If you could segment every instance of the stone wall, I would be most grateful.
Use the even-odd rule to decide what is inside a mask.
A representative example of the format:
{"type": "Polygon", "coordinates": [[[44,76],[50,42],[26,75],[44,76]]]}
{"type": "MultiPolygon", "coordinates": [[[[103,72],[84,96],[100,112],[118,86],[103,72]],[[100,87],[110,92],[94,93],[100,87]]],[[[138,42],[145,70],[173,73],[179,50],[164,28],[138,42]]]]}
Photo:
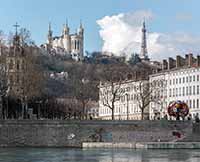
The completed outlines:
{"type": "Polygon", "coordinates": [[[164,142],[173,141],[178,137],[173,136],[173,132],[177,131],[181,133],[182,137],[186,137],[192,134],[193,127],[191,122],[175,121],[61,121],[35,120],[22,120],[18,121],[12,120],[2,120],[0,123],[0,146],[3,147],[26,146],[37,147],[81,147],[82,142],[143,142],[151,142],[160,141],[164,142]]]}

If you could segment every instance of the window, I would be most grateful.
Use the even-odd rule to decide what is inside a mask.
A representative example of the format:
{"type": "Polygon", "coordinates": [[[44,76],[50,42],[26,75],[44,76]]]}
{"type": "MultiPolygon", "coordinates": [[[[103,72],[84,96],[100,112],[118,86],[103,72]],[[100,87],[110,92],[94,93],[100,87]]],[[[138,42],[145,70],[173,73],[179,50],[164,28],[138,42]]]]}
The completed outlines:
{"type": "Polygon", "coordinates": [[[195,95],[195,86],[193,86],[193,95],[195,95]]]}
{"type": "Polygon", "coordinates": [[[75,39],[75,49],[77,49],[77,41],[75,39]]]}
{"type": "Polygon", "coordinates": [[[188,77],[186,77],[186,81],[188,84],[188,77]]]}
{"type": "Polygon", "coordinates": [[[170,83],[171,86],[172,81],[170,80],[169,84],[170,83]]]}
{"type": "Polygon", "coordinates": [[[182,92],[183,96],[185,96],[185,87],[183,87],[182,92]]]}
{"type": "Polygon", "coordinates": [[[181,96],[181,88],[179,86],[179,96],[181,96]]]}
{"type": "Polygon", "coordinates": [[[13,69],[13,60],[10,60],[9,67],[9,69],[13,69]]]}
{"type": "Polygon", "coordinates": [[[25,61],[23,60],[22,62],[21,69],[24,70],[25,70],[25,61]]]}
{"type": "Polygon", "coordinates": [[[192,102],[193,101],[189,100],[189,107],[192,108],[192,102]]]}
{"type": "Polygon", "coordinates": [[[80,44],[78,39],[77,44],[77,48],[79,51],[79,45],[80,47],[79,43],[80,44]]]}
{"type": "Polygon", "coordinates": [[[196,108],[199,108],[199,99],[197,99],[196,106],[196,108]]]}
{"type": "Polygon", "coordinates": [[[175,95],[175,88],[173,88],[173,98],[175,95]]]}
{"type": "Polygon", "coordinates": [[[19,75],[17,75],[17,83],[19,83],[19,75]]]}
{"type": "Polygon", "coordinates": [[[195,74],[193,77],[193,81],[195,82],[195,74]]]}
{"type": "Polygon", "coordinates": [[[195,108],[195,100],[193,100],[193,108],[195,108]]]}
{"type": "Polygon", "coordinates": [[[131,100],[134,100],[134,95],[132,93],[131,98],[131,100]]]}
{"type": "Polygon", "coordinates": [[[9,79],[10,83],[11,85],[13,82],[13,76],[11,74],[9,79]]]}
{"type": "Polygon", "coordinates": [[[197,75],[197,81],[199,81],[199,75],[197,75]]]}
{"type": "Polygon", "coordinates": [[[172,94],[170,93],[172,93],[170,88],[169,90],[169,96],[170,98],[172,94]]]}
{"type": "Polygon", "coordinates": [[[186,87],[186,95],[188,95],[188,87],[186,87]]]}
{"type": "Polygon", "coordinates": [[[197,85],[197,95],[199,95],[199,85],[197,85]]]}
{"type": "Polygon", "coordinates": [[[192,93],[192,87],[190,85],[189,90],[189,95],[193,94],[192,93]]]}
{"type": "Polygon", "coordinates": [[[190,76],[190,82],[192,82],[192,76],[190,76]]]}
{"type": "Polygon", "coordinates": [[[17,60],[17,70],[21,69],[20,68],[20,62],[21,61],[17,60]]]}
{"type": "Polygon", "coordinates": [[[185,83],[185,77],[183,77],[183,83],[185,83]]]}
{"type": "Polygon", "coordinates": [[[181,78],[179,78],[179,84],[181,84],[181,78]]]}
{"type": "Polygon", "coordinates": [[[178,84],[178,79],[176,77],[176,84],[178,84]]]}
{"type": "Polygon", "coordinates": [[[178,96],[178,88],[176,88],[176,96],[178,96]]]}

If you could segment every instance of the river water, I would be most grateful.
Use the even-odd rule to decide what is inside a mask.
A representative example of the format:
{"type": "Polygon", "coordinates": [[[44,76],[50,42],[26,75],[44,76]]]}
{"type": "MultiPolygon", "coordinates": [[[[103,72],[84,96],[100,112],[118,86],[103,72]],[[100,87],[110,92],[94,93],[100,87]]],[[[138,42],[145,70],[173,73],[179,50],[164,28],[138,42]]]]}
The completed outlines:
{"type": "Polygon", "coordinates": [[[34,148],[11,148],[7,149],[3,148],[0,151],[0,162],[200,162],[200,150],[186,150],[188,149],[180,150],[110,150],[106,149],[98,150],[92,149],[88,150],[84,149],[56,149],[34,148]]]}

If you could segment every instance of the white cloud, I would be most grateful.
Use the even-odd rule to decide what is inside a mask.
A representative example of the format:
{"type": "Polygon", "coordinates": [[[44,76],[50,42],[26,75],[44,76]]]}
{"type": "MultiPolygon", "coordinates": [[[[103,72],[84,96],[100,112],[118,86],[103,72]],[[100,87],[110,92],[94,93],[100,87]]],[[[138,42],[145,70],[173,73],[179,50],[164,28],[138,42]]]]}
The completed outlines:
{"type": "MultiPolygon", "coordinates": [[[[154,16],[151,11],[135,11],[137,12],[123,13],[116,15],[111,16],[107,16],[97,21],[97,22],[100,27],[100,35],[103,41],[103,45],[102,50],[104,51],[111,52],[118,56],[124,53],[129,57],[133,53],[139,53],[141,44],[141,25],[144,18],[147,22],[152,21],[154,16]]],[[[161,33],[155,32],[151,33],[147,32],[148,53],[152,59],[161,59],[166,58],[170,56],[174,57],[175,55],[180,54],[184,55],[186,53],[191,52],[195,53],[200,51],[200,37],[185,33],[161,33]]],[[[148,22],[147,24],[147,31],[148,29],[148,22]]]]}

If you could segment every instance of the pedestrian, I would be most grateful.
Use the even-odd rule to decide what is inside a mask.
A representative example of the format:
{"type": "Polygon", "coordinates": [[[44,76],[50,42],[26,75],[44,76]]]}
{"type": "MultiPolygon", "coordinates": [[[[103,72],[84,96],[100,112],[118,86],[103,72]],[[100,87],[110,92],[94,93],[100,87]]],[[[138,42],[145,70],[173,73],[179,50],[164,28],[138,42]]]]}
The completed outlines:
{"type": "Polygon", "coordinates": [[[195,116],[195,122],[198,123],[200,122],[199,116],[198,112],[195,116]]]}
{"type": "Polygon", "coordinates": [[[188,115],[187,119],[189,122],[192,118],[192,117],[190,113],[189,116],[188,115]]]}

